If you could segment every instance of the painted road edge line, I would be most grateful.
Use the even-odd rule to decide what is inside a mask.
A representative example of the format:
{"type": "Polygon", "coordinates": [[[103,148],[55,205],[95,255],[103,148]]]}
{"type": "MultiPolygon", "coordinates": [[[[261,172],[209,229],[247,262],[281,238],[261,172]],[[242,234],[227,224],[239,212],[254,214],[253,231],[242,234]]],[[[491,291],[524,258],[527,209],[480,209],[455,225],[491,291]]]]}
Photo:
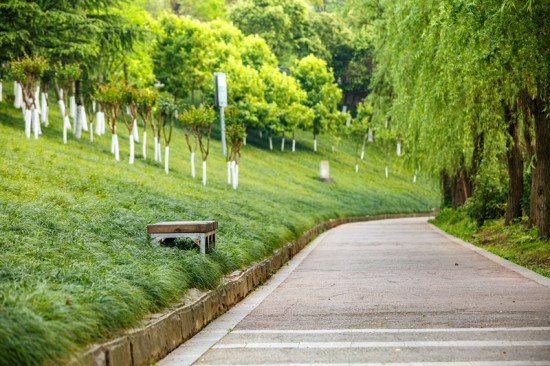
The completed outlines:
{"type": "Polygon", "coordinates": [[[352,333],[362,333],[366,334],[385,333],[442,333],[465,332],[503,332],[526,331],[550,331],[550,327],[519,327],[517,328],[425,328],[385,329],[374,328],[358,329],[313,329],[305,330],[273,329],[245,330],[247,329],[233,331],[232,334],[329,334],[352,333]]]}

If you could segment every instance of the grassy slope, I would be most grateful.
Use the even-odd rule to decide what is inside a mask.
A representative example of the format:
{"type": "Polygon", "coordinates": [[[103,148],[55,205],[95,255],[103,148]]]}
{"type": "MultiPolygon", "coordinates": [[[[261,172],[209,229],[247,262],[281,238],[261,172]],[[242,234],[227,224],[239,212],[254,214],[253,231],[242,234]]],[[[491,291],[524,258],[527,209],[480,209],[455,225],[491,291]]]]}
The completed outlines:
{"type": "MultiPolygon", "coordinates": [[[[46,359],[66,357],[78,347],[135,324],[147,313],[159,309],[178,298],[190,287],[208,288],[216,285],[222,275],[267,255],[286,241],[299,235],[314,224],[331,217],[398,212],[427,211],[437,204],[436,186],[429,179],[420,177],[417,185],[411,184],[412,172],[399,170],[396,161],[390,164],[390,179],[384,179],[383,154],[376,148],[369,146],[359,174],[354,173],[354,158],[344,140],[335,154],[329,154],[328,138],[320,138],[320,153],[313,153],[310,134],[299,134],[296,151],[268,151],[266,137],[262,141],[253,133],[243,151],[238,190],[233,191],[227,183],[225,162],[218,140],[213,141],[208,162],[208,185],[202,187],[200,158],[196,160],[197,179],[190,178],[189,154],[181,130],[176,129],[171,147],[170,174],[166,176],[161,165],[152,161],[153,149],[150,135],[147,160],[141,159],[141,144],[136,145],[136,161],[134,165],[127,164],[128,153],[127,130],[121,122],[118,127],[122,160],[116,163],[110,152],[110,133],[91,143],[88,136],[79,141],[70,136],[68,145],[62,144],[61,121],[57,103],[51,102],[50,126],[38,140],[26,140],[20,112],[4,101],[0,106],[0,364],[37,364],[46,359]],[[146,224],[166,220],[196,220],[217,219],[220,225],[215,253],[205,257],[196,253],[150,244],[146,234],[146,224]],[[321,159],[329,159],[336,184],[328,185],[315,179],[321,159]]],[[[280,147],[280,139],[275,139],[275,147],[280,147]]]]}

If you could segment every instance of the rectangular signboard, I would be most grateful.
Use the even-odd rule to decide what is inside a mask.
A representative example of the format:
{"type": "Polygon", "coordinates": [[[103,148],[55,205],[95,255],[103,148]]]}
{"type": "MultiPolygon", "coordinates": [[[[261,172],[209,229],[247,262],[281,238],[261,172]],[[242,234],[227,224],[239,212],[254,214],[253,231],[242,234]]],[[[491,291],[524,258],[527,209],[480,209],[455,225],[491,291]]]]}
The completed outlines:
{"type": "Polygon", "coordinates": [[[215,95],[216,105],[220,107],[227,107],[227,89],[226,74],[224,73],[216,73],[214,74],[215,78],[215,95]]]}

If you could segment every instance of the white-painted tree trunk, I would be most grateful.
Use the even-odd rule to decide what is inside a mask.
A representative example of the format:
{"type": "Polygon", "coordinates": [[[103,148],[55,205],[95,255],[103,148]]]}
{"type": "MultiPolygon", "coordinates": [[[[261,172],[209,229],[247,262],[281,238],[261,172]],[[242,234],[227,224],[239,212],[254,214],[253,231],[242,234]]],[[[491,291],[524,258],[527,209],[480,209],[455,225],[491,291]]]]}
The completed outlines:
{"type": "Polygon", "coordinates": [[[261,140],[263,138],[263,134],[262,131],[259,131],[259,136],[261,140]]]}
{"type": "Polygon", "coordinates": [[[231,165],[231,161],[227,161],[227,180],[228,184],[232,184],[232,176],[231,169],[232,171],[231,165]]]}
{"type": "Polygon", "coordinates": [[[133,126],[133,131],[134,139],[136,143],[139,143],[139,133],[137,125],[137,121],[135,120],[134,119],[133,126]]]}
{"type": "MultiPolygon", "coordinates": [[[[246,135],[243,140],[243,145],[244,145],[248,144],[246,142],[246,135]]],[[[0,100],[1,102],[1,98],[0,100]]]]}
{"type": "Polygon", "coordinates": [[[281,151],[284,151],[285,143],[285,137],[282,138],[281,147],[281,151]]]}
{"type": "Polygon", "coordinates": [[[373,138],[373,130],[370,128],[369,127],[368,134],[368,140],[369,142],[373,142],[374,141],[373,138]]]}
{"type": "Polygon", "coordinates": [[[269,139],[269,144],[270,150],[273,150],[272,136],[270,134],[269,139]]]}
{"type": "Polygon", "coordinates": [[[96,112],[96,121],[95,130],[95,134],[99,136],[101,135],[101,112],[96,112]]]}
{"type": "Polygon", "coordinates": [[[413,179],[413,183],[416,183],[417,178],[417,174],[418,170],[415,170],[415,173],[413,179]]]}
{"type": "Polygon", "coordinates": [[[74,95],[69,97],[69,115],[73,120],[73,122],[76,118],[76,112],[77,114],[76,107],[76,100],[74,95]]]}
{"type": "Polygon", "coordinates": [[[399,142],[398,141],[396,150],[397,156],[399,156],[401,155],[401,143],[399,142]]]}
{"type": "Polygon", "coordinates": [[[86,120],[85,119],[86,117],[84,113],[84,107],[82,106],[77,106],[77,111],[75,121],[74,119],[73,132],[74,136],[79,139],[81,138],[83,128],[86,124],[86,120]]]}
{"type": "Polygon", "coordinates": [[[93,122],[90,122],[89,127],[90,140],[92,143],[94,139],[93,136],[94,138],[93,126],[93,122]]]}
{"type": "Polygon", "coordinates": [[[192,151],[190,159],[191,167],[191,174],[192,178],[195,178],[195,165],[194,161],[195,153],[193,152],[192,151]]]}
{"type": "Polygon", "coordinates": [[[388,166],[385,166],[385,175],[387,179],[388,177],[388,166]]]}
{"type": "Polygon", "coordinates": [[[31,132],[31,128],[32,118],[31,111],[23,107],[23,113],[25,124],[25,131],[26,137],[30,139],[31,132]]]}
{"type": "Polygon", "coordinates": [[[361,160],[365,159],[364,158],[366,142],[367,136],[365,135],[363,139],[362,148],[361,156],[361,160]]]}
{"type": "Polygon", "coordinates": [[[356,174],[358,172],[358,168],[359,168],[358,164],[356,164],[355,169],[356,174]]]}
{"type": "Polygon", "coordinates": [[[314,142],[314,152],[317,152],[317,141],[315,137],[314,142]]]}
{"type": "Polygon", "coordinates": [[[40,114],[41,109],[40,100],[40,88],[38,85],[35,91],[33,100],[34,100],[35,104],[35,108],[40,114]]]}
{"type": "Polygon", "coordinates": [[[157,141],[158,149],[157,147],[158,155],[158,161],[161,162],[162,162],[162,155],[161,151],[162,153],[161,145],[160,141],[157,141]]]}
{"type": "Polygon", "coordinates": [[[22,108],[25,106],[23,105],[22,90],[20,85],[18,82],[14,81],[14,107],[17,108],[22,108]]]}
{"type": "Polygon", "coordinates": [[[237,178],[236,175],[236,162],[234,161],[231,162],[232,178],[232,188],[235,189],[237,188],[236,183],[237,178]]]}
{"type": "Polygon", "coordinates": [[[46,128],[49,124],[48,117],[48,112],[47,97],[47,93],[43,93],[45,92],[41,93],[41,121],[45,124],[46,128]]]}
{"type": "Polygon", "coordinates": [[[235,179],[235,190],[238,186],[239,182],[239,164],[237,163],[235,167],[235,176],[234,181],[235,179]]]}
{"type": "Polygon", "coordinates": [[[336,146],[332,145],[332,153],[336,152],[335,151],[335,147],[336,146]]]}
{"type": "Polygon", "coordinates": [[[145,130],[143,133],[143,138],[142,151],[143,159],[146,159],[146,149],[147,133],[145,130]]]}
{"type": "Polygon", "coordinates": [[[114,154],[115,152],[115,136],[113,133],[111,143],[111,154],[114,154]]]}
{"type": "Polygon", "coordinates": [[[134,137],[132,133],[129,137],[130,149],[129,165],[134,163],[135,150],[134,152],[134,137]]]}
{"type": "Polygon", "coordinates": [[[94,101],[92,101],[92,112],[95,113],[96,113],[96,102],[94,101]]]}
{"type": "Polygon", "coordinates": [[[104,135],[106,131],[106,127],[105,116],[104,112],[100,112],[101,114],[101,135],[104,135]]]}
{"type": "Polygon", "coordinates": [[[2,99],[3,95],[3,82],[0,78],[0,102],[2,102],[3,98],[2,99]]]}
{"type": "Polygon", "coordinates": [[[206,170],[207,166],[206,161],[203,161],[202,166],[202,174],[203,172],[202,178],[202,182],[204,186],[206,185],[207,177],[206,170]]]}
{"type": "Polygon", "coordinates": [[[77,106],[77,117],[80,109],[81,122],[80,120],[81,129],[86,132],[88,132],[88,127],[86,114],[85,107],[83,106],[77,106]]]}
{"type": "Polygon", "coordinates": [[[35,139],[38,139],[38,135],[41,134],[40,123],[40,118],[38,109],[34,107],[31,108],[32,124],[35,139]]]}
{"type": "Polygon", "coordinates": [[[295,142],[296,142],[294,138],[293,137],[292,144],[292,152],[295,152],[295,142]]]}
{"type": "Polygon", "coordinates": [[[158,153],[158,149],[157,138],[158,137],[154,136],[154,161],[157,161],[158,153]]]}
{"type": "Polygon", "coordinates": [[[118,135],[116,134],[113,135],[114,141],[114,148],[115,160],[118,161],[120,160],[119,150],[119,146],[118,135]]]}

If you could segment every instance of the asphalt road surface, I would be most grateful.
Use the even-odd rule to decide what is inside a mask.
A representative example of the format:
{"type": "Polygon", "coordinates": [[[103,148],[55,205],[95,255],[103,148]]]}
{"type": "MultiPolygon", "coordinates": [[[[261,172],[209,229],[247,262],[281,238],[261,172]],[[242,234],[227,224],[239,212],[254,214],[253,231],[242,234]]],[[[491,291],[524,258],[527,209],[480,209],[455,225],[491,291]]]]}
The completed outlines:
{"type": "Polygon", "coordinates": [[[328,365],[473,366],[511,366],[550,365],[550,280],[440,232],[423,218],[412,218],[366,222],[342,225],[323,234],[285,265],[264,285],[158,363],[159,366],[204,365],[297,365],[320,364],[328,365]]]}

